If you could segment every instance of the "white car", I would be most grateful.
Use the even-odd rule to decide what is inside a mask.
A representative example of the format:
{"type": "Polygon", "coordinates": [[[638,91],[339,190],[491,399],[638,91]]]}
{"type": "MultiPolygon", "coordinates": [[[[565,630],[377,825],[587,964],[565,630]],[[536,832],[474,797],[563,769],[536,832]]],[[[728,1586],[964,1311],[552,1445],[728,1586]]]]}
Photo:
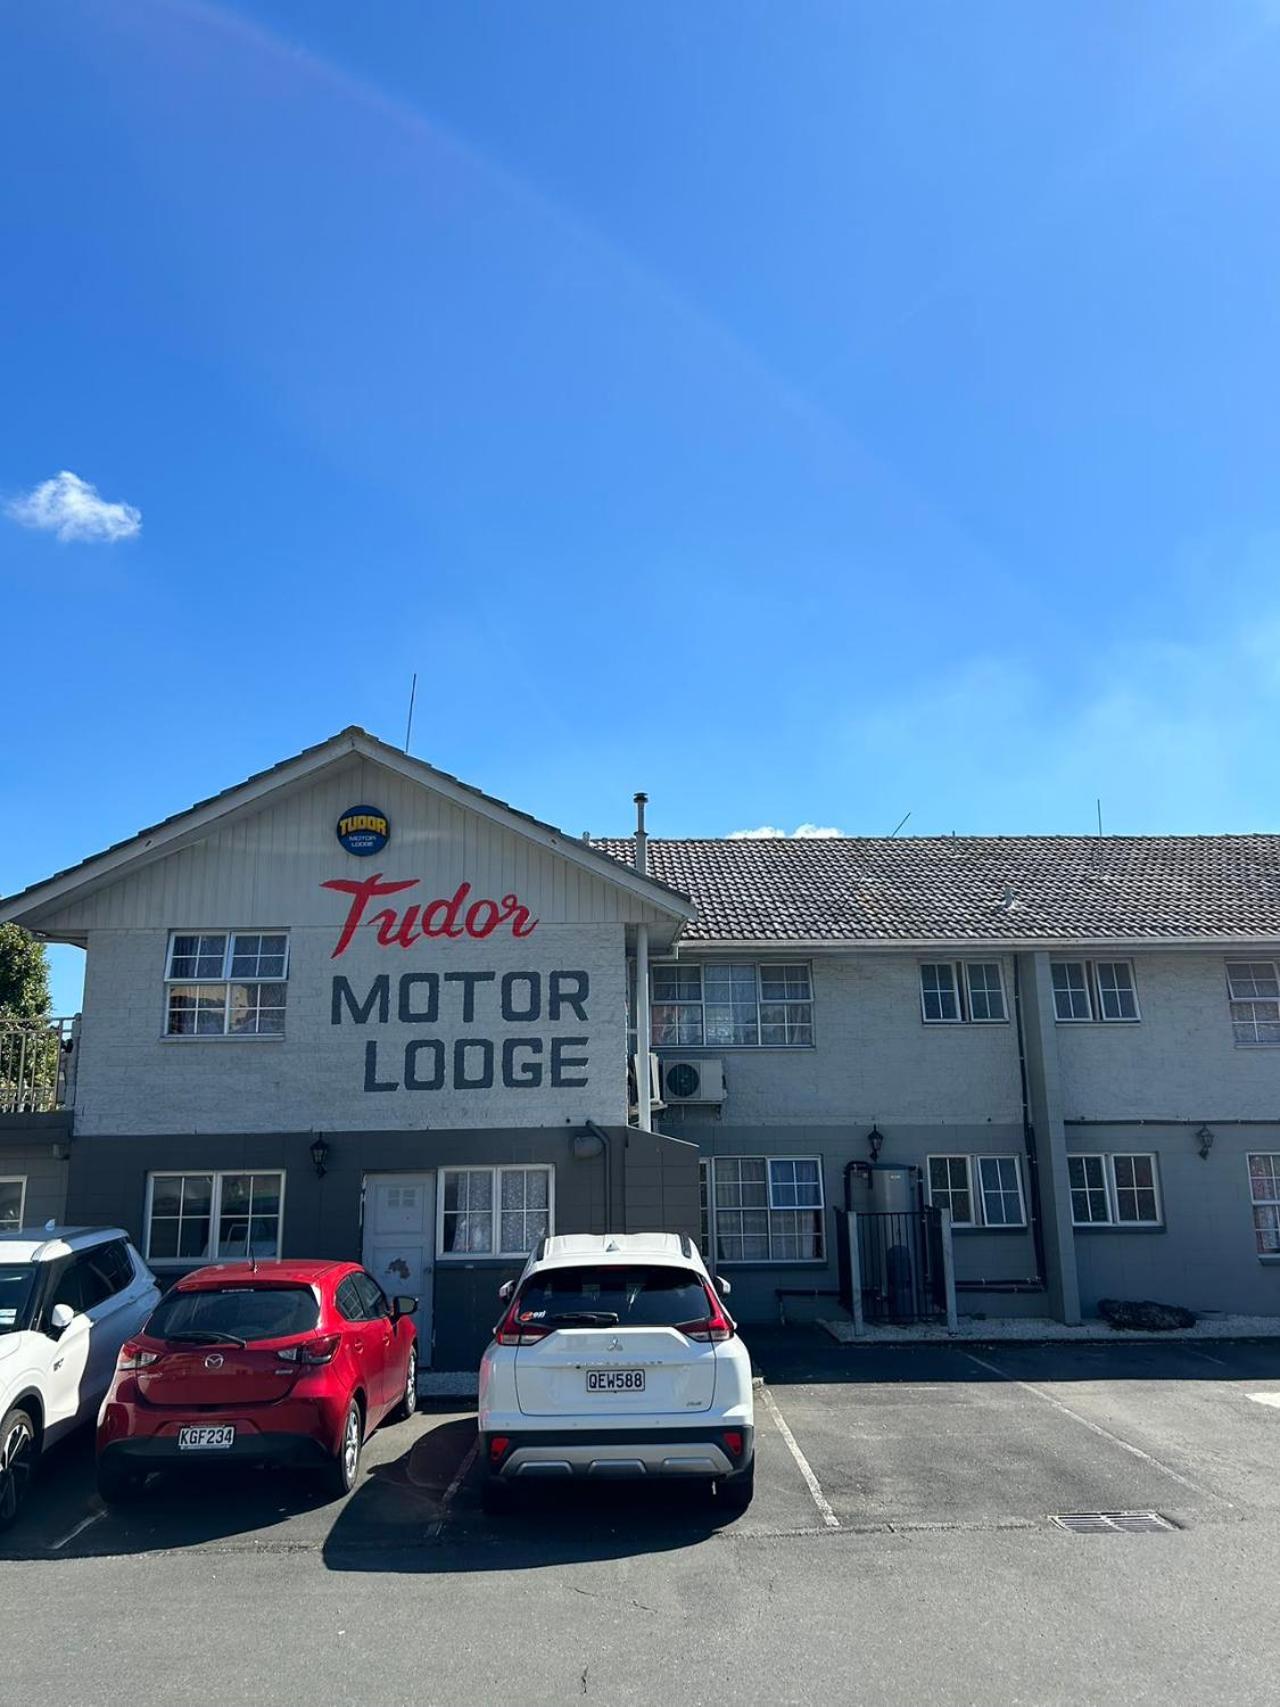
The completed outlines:
{"type": "Polygon", "coordinates": [[[142,1328],[161,1296],[155,1280],[121,1229],[60,1228],[50,1225],[41,1231],[26,1229],[0,1231],[0,1529],[8,1528],[18,1514],[40,1452],[77,1427],[94,1419],[110,1384],[121,1345],[142,1328]]]}
{"type": "Polygon", "coordinates": [[[691,1239],[681,1234],[561,1235],[543,1240],[518,1279],[499,1289],[507,1308],[482,1359],[479,1383],[479,1442],[486,1472],[485,1509],[503,1510],[515,1485],[578,1477],[688,1478],[715,1484],[718,1501],[739,1512],[751,1501],[754,1482],[754,1424],[751,1358],[721,1302],[720,1294],[691,1239]]]}

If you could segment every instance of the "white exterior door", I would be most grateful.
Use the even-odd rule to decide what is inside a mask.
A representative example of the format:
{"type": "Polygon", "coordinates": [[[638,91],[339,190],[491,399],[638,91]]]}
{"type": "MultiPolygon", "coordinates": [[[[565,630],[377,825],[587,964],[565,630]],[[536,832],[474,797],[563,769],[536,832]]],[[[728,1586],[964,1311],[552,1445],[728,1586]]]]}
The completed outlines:
{"type": "Polygon", "coordinates": [[[421,1300],[415,1322],[418,1334],[420,1367],[429,1367],[432,1360],[432,1323],[436,1173],[372,1174],[366,1176],[362,1261],[390,1298],[398,1294],[414,1294],[421,1300]]]}

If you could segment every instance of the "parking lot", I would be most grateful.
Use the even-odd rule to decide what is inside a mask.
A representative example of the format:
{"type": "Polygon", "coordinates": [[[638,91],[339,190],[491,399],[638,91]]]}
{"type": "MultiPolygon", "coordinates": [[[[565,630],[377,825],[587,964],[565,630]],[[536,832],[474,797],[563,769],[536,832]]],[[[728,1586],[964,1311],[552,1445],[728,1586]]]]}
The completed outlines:
{"type": "Polygon", "coordinates": [[[1275,1700],[1273,1614],[1280,1451],[1280,1345],[1275,1343],[843,1348],[803,1328],[750,1336],[758,1368],[758,1490],[749,1512],[730,1520],[697,1488],[540,1490],[508,1518],[481,1513],[471,1409],[436,1405],[374,1437],[356,1493],[338,1505],[322,1503],[305,1478],[266,1472],[155,1478],[138,1505],[105,1512],[93,1493],[90,1443],[75,1440],[52,1458],[18,1526],[0,1543],[1,1630],[14,1694],[59,1683],[79,1700],[211,1700],[221,1667],[260,1661],[261,1700],[308,1699],[291,1663],[324,1656],[332,1700],[652,1699],[656,1670],[673,1700],[708,1700],[731,1671],[740,1700],[806,1700],[851,1684],[865,1700],[1191,1699],[1275,1700]],[[1154,1514],[1164,1523],[1151,1533],[1073,1534],[1050,1519],[1096,1512],[1154,1514]],[[128,1636],[154,1649],[142,1683],[99,1668],[128,1636]],[[384,1639],[408,1617],[412,1638],[384,1639]],[[172,1629],[185,1633],[172,1665],[172,1629]]]}

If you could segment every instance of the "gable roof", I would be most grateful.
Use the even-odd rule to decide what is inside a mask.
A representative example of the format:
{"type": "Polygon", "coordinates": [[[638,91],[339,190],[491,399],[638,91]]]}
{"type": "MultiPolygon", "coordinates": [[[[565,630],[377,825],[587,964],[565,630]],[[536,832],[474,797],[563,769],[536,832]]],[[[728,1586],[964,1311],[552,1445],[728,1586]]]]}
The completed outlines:
{"type": "MultiPolygon", "coordinates": [[[[648,872],[692,897],[699,914],[681,941],[736,945],[930,944],[980,942],[991,944],[1240,942],[1280,940],[1280,836],[1069,836],[648,840],[648,872]]],[[[594,843],[621,861],[633,857],[633,840],[615,837],[594,843]]]]}
{"type": "Polygon", "coordinates": [[[683,924],[695,914],[689,899],[654,877],[645,877],[579,837],[572,836],[380,740],[356,725],[320,742],[9,897],[0,898],[0,920],[26,920],[29,915],[76,894],[117,880],[132,868],[153,861],[205,837],[226,822],[260,809],[269,799],[297,789],[352,755],[367,758],[413,781],[427,785],[455,803],[529,839],[605,879],[627,889],[683,924]]]}

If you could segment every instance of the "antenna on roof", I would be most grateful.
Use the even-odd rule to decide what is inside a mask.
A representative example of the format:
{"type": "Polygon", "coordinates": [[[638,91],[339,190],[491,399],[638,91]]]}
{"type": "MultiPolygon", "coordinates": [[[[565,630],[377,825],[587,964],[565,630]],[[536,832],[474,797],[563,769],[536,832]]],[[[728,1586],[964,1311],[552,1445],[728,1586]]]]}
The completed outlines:
{"type": "Polygon", "coordinates": [[[409,752],[411,734],[416,694],[417,671],[412,676],[409,700],[404,748],[405,754],[409,752]]]}
{"type": "Polygon", "coordinates": [[[1103,834],[1103,824],[1102,805],[1100,797],[1096,799],[1097,825],[1097,833],[1100,839],[1103,834]]]}
{"type": "Polygon", "coordinates": [[[889,834],[889,840],[896,836],[898,832],[913,814],[909,809],[907,812],[889,834]]]}

